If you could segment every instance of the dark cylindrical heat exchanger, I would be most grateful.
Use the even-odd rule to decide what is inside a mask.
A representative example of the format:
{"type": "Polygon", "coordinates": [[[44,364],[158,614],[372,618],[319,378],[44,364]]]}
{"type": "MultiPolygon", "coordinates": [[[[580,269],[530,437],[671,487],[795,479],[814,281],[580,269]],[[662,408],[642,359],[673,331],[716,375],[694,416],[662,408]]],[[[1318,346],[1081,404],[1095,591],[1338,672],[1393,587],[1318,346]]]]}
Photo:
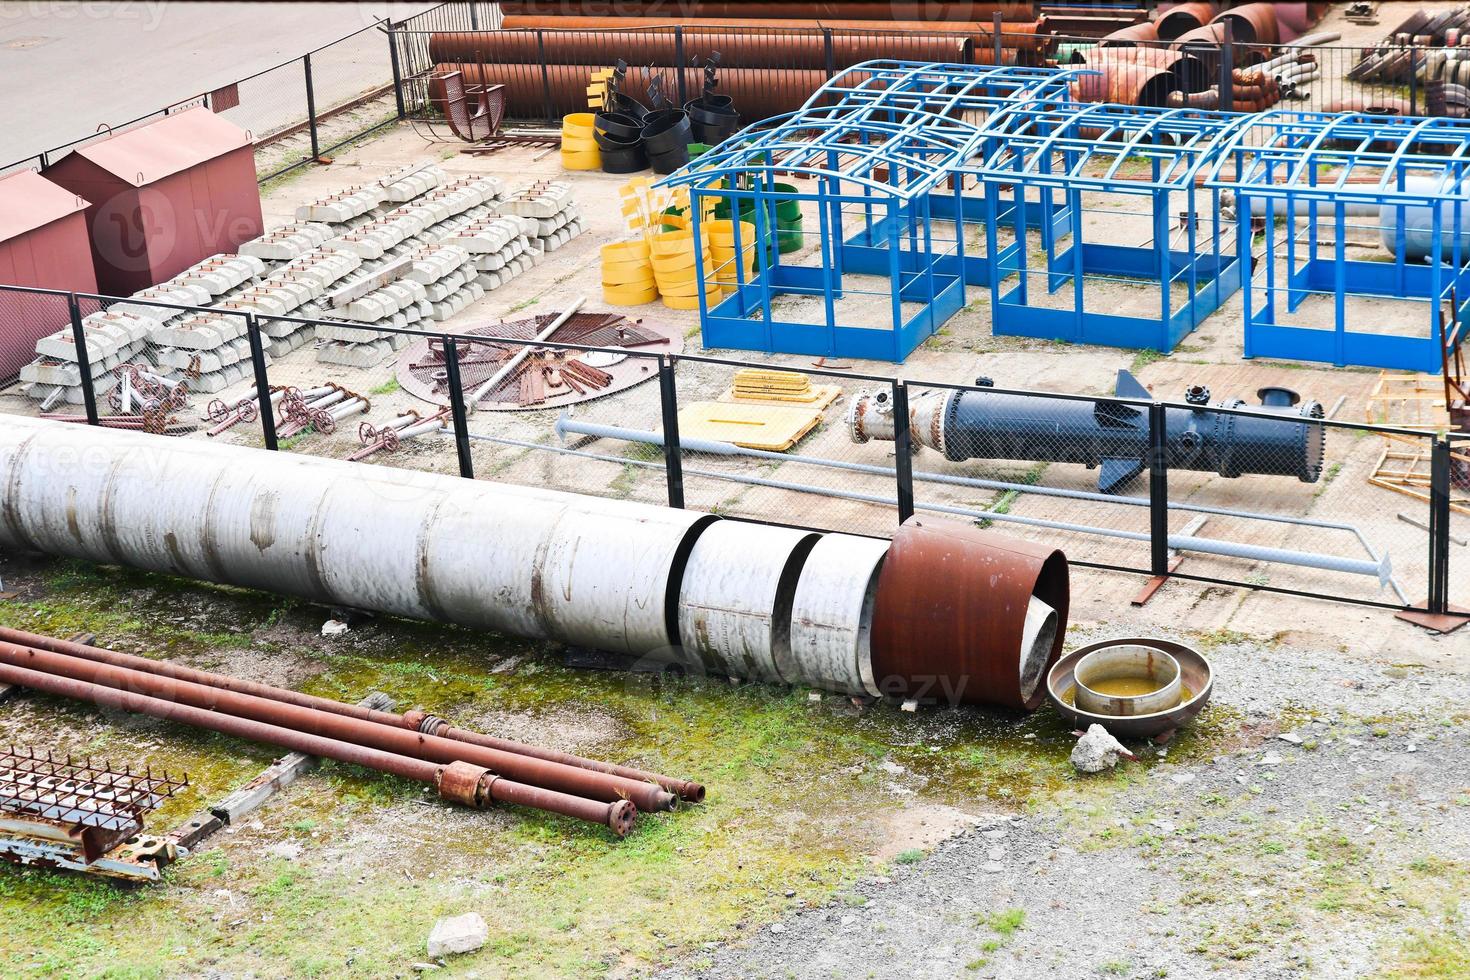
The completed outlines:
{"type": "MultiPolygon", "coordinates": [[[[1100,468],[1099,490],[1110,493],[1145,469],[1151,448],[1147,407],[1106,399],[1073,399],[995,392],[950,390],[911,396],[909,425],[913,444],[939,450],[948,460],[991,459],[1078,463],[1100,468]]],[[[1210,406],[1208,389],[1196,385],[1186,392],[1187,406],[1166,409],[1166,463],[1169,468],[1217,473],[1228,478],[1249,474],[1293,476],[1309,484],[1319,478],[1323,461],[1323,407],[1316,401],[1301,402],[1296,393],[1284,388],[1262,388],[1258,393],[1261,403],[1249,415],[1217,410],[1246,408],[1246,402],[1234,398],[1210,406]]],[[[849,432],[854,442],[893,438],[894,418],[886,389],[855,398],[848,411],[849,432]]],[[[1149,399],[1153,396],[1128,372],[1120,370],[1116,392],[1120,398],[1149,399]]]]}

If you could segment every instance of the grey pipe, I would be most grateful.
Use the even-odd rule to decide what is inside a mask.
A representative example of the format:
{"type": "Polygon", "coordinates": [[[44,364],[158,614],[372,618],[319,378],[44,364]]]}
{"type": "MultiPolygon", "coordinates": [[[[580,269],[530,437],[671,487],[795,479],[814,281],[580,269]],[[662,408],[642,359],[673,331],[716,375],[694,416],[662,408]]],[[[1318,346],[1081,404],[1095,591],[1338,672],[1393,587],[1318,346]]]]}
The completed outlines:
{"type": "MultiPolygon", "coordinates": [[[[1167,540],[1168,547],[1178,550],[1372,576],[1385,586],[1393,581],[1388,555],[1373,561],[1235,543],[1186,535],[1170,535],[1167,540]]],[[[915,509],[970,518],[1146,542],[1151,539],[1148,533],[1127,531],[940,504],[914,502],[915,509]]],[[[897,508],[896,498],[749,476],[686,468],[685,474],[796,492],[801,492],[897,508]]],[[[663,470],[663,463],[593,453],[551,445],[471,433],[470,439],[637,467],[663,470]]]]}
{"type": "MultiPolygon", "coordinates": [[[[1142,507],[1152,506],[1148,498],[1042,486],[914,470],[911,475],[917,481],[982,489],[1142,507]]],[[[745,448],[729,443],[699,439],[680,439],[680,447],[686,451],[786,462],[793,462],[896,478],[894,468],[803,455],[745,448]]],[[[1262,513],[1169,500],[1167,509],[1208,515],[1249,519],[1348,532],[1353,535],[1370,559],[1372,567],[1386,566],[1387,557],[1379,555],[1356,526],[1346,523],[1262,513]]],[[[565,411],[556,423],[556,433],[564,440],[567,433],[663,446],[662,434],[656,432],[575,421],[565,411]]],[[[1396,580],[1390,576],[1386,582],[1406,605],[1410,602],[1396,580]]]]}

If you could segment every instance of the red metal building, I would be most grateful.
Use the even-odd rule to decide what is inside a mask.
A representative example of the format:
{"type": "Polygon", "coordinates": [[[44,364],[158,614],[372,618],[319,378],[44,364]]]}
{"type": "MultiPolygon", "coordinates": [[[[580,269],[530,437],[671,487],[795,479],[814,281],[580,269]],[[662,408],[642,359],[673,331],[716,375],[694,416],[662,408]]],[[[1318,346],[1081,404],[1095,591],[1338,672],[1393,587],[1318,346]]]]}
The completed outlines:
{"type": "Polygon", "coordinates": [[[250,138],[245,131],[200,106],[81,147],[43,171],[47,178],[93,202],[86,213],[99,291],[105,294],[126,296],[153,285],[214,254],[234,251],[239,244],[263,233],[262,214],[250,138]]]}
{"type": "MultiPolygon", "coordinates": [[[[84,213],[89,202],[27,169],[0,179],[0,283],[94,293],[97,287],[84,213]]],[[[35,354],[35,341],[69,323],[69,309],[64,297],[26,294],[0,290],[0,379],[12,378],[35,354]]]]}

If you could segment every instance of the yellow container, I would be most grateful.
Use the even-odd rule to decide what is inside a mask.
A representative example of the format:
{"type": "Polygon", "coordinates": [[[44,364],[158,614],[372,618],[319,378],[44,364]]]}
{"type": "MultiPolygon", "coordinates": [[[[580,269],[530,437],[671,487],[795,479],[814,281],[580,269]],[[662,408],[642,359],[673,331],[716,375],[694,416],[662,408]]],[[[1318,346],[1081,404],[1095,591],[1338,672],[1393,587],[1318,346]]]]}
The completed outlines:
{"type": "MultiPolygon", "coordinates": [[[[687,269],[691,275],[695,267],[694,257],[690,255],[675,255],[663,256],[655,255],[650,261],[655,276],[687,269]]],[[[708,254],[703,262],[706,266],[710,265],[708,254]]]]}
{"type": "Polygon", "coordinates": [[[680,295],[664,295],[661,300],[667,308],[685,310],[699,310],[699,301],[698,294],[688,296],[680,295]]]}
{"type": "Polygon", "coordinates": [[[589,152],[570,152],[564,149],[561,153],[561,162],[564,169],[576,171],[601,169],[601,160],[600,153],[595,149],[589,152]]]}
{"type": "Polygon", "coordinates": [[[693,231],[685,230],[663,232],[654,235],[650,243],[650,253],[655,259],[661,256],[684,255],[692,256],[694,251],[693,231]]]}
{"type": "Polygon", "coordinates": [[[594,139],[594,114],[589,112],[567,114],[563,117],[562,132],[564,137],[582,138],[590,142],[594,139]]]}
{"type": "MultiPolygon", "coordinates": [[[[735,244],[735,224],[732,220],[716,219],[701,223],[702,230],[707,229],[712,245],[725,247],[733,251],[735,244]]],[[[753,249],[757,238],[757,230],[752,222],[740,221],[741,245],[753,249]]]]}
{"type": "Polygon", "coordinates": [[[560,150],[565,153],[570,152],[582,153],[589,152],[601,152],[595,140],[569,137],[564,136],[561,141],[560,150]]]}
{"type": "Polygon", "coordinates": [[[605,262],[622,262],[638,260],[646,260],[650,254],[648,243],[644,240],[639,239],[630,241],[613,243],[602,246],[600,250],[601,259],[605,262]]]}
{"type": "Polygon", "coordinates": [[[604,302],[610,305],[625,306],[633,306],[642,305],[653,302],[659,298],[659,289],[651,283],[645,286],[639,285],[610,285],[603,283],[603,296],[604,302]]]}
{"type": "Polygon", "coordinates": [[[654,282],[654,273],[649,260],[645,259],[625,262],[602,262],[602,278],[604,283],[617,283],[654,282]]]}

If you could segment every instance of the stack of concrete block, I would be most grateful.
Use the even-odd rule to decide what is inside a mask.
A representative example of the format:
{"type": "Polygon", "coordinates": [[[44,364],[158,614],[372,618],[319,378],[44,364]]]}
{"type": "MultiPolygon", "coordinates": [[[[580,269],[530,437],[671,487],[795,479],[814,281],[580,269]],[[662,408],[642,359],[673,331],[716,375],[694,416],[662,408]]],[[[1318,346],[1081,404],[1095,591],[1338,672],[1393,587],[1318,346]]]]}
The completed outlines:
{"type": "Polygon", "coordinates": [[[536,226],[534,237],[543,252],[554,251],[584,231],[584,226],[576,205],[573,203],[549,218],[535,218],[536,226]]]}
{"type": "Polygon", "coordinates": [[[198,287],[206,291],[210,298],[218,297],[253,281],[266,272],[266,264],[260,257],[220,254],[205,260],[185,270],[159,286],[164,289],[173,286],[198,287]]]}
{"type": "MultiPolygon", "coordinates": [[[[156,321],[114,309],[92,313],[82,320],[90,373],[97,396],[101,397],[118,384],[115,368],[139,360],[150,333],[157,325],[156,321]]],[[[72,328],[68,326],[55,333],[42,338],[36,344],[37,358],[21,368],[19,375],[26,394],[48,409],[61,402],[74,405],[83,404],[79,357],[72,328]]]]}
{"type": "Polygon", "coordinates": [[[475,282],[486,290],[494,290],[533,266],[534,262],[530,252],[530,240],[526,234],[530,220],[506,216],[487,219],[467,226],[446,240],[446,244],[463,248],[472,255],[478,275],[475,282]]]}
{"type": "Polygon", "coordinates": [[[154,329],[150,335],[154,345],[150,352],[160,374],[170,381],[184,381],[191,392],[214,394],[246,378],[252,369],[245,316],[219,313],[193,316],[154,329]]]}
{"type": "Polygon", "coordinates": [[[378,182],[384,202],[404,203],[429,192],[449,180],[447,173],[435,165],[423,165],[404,169],[389,175],[378,182]]]}
{"type": "Polygon", "coordinates": [[[303,318],[319,316],[324,308],[315,304],[331,286],[356,271],[362,264],[361,258],[353,252],[335,247],[333,242],[290,261],[250,288],[246,289],[219,305],[226,309],[251,311],[258,315],[264,345],[268,354],[279,358],[314,338],[312,325],[274,319],[288,315],[303,318]]]}
{"type": "Polygon", "coordinates": [[[288,261],[302,257],[336,236],[337,232],[328,224],[314,222],[297,222],[242,244],[237,251],[241,256],[250,256],[273,262],[288,261]]]}
{"type": "Polygon", "coordinates": [[[299,206],[295,213],[298,221],[323,223],[340,225],[371,212],[384,201],[384,187],[374,184],[350,188],[309,204],[299,206]]]}

